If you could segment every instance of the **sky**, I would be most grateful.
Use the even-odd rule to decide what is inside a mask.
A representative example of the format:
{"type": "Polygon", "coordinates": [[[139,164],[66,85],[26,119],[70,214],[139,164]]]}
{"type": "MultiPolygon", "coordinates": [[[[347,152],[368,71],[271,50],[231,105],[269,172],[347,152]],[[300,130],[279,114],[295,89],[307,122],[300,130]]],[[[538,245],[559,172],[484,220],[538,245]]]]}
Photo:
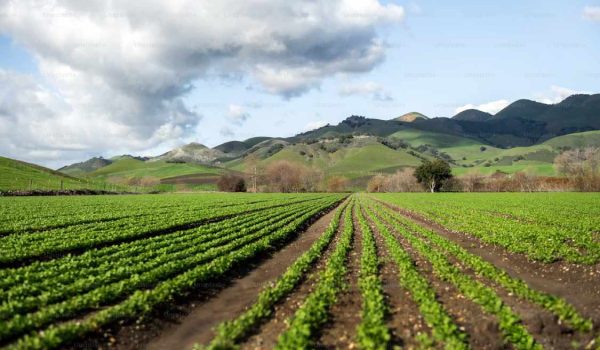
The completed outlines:
{"type": "Polygon", "coordinates": [[[469,107],[494,113],[521,97],[554,104],[574,93],[600,93],[600,0],[572,1],[441,1],[314,0],[306,1],[260,0],[83,1],[73,0],[0,0],[0,155],[41,164],[55,168],[95,156],[109,157],[120,154],[156,155],[186,143],[197,142],[212,147],[229,140],[241,140],[256,136],[289,136],[328,124],[336,124],[352,114],[387,120],[415,110],[431,117],[449,117],[469,107]]]}

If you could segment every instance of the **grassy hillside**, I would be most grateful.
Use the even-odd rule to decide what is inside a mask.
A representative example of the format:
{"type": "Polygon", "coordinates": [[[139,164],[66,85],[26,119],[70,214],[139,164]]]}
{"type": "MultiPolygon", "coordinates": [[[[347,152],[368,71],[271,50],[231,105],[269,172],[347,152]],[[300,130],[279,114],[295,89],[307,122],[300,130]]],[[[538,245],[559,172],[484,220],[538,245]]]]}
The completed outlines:
{"type": "Polygon", "coordinates": [[[57,190],[61,189],[61,181],[63,189],[101,189],[103,184],[80,179],[40,166],[4,157],[0,157],[0,190],[27,190],[31,189],[40,190],[57,190]]]}
{"type": "Polygon", "coordinates": [[[557,137],[551,139],[543,143],[544,145],[548,145],[554,148],[566,147],[571,148],[598,147],[600,147],[600,131],[596,130],[597,131],[592,131],[577,133],[570,134],[557,137]]]}
{"type": "Polygon", "coordinates": [[[410,166],[418,166],[421,162],[421,160],[409,154],[402,150],[394,150],[380,144],[373,144],[358,148],[350,148],[338,151],[343,153],[341,159],[333,164],[328,170],[330,174],[335,174],[344,175],[350,178],[353,178],[377,172],[388,172],[390,168],[398,168],[410,166]]]}
{"type": "Polygon", "coordinates": [[[111,183],[136,185],[141,183],[154,185],[161,184],[159,189],[164,190],[174,190],[176,185],[181,189],[215,189],[216,177],[222,173],[223,169],[203,165],[188,163],[170,163],[162,160],[156,161],[145,161],[131,157],[122,157],[112,163],[88,174],[88,178],[101,179],[111,183]],[[186,182],[181,177],[175,181],[171,178],[194,175],[194,180],[188,182],[190,186],[186,186],[186,182]],[[199,186],[196,182],[198,177],[206,177],[212,180],[199,186]]]}

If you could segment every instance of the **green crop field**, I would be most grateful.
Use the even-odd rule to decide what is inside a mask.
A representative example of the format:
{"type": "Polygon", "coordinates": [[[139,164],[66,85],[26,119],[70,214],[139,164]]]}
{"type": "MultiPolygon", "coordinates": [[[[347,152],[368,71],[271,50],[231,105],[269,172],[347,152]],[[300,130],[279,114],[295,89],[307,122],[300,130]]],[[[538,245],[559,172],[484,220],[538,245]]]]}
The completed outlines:
{"type": "Polygon", "coordinates": [[[387,349],[398,347],[410,349],[540,349],[595,348],[600,340],[600,235],[600,195],[590,193],[386,194],[248,194],[205,193],[189,194],[55,197],[0,197],[0,349],[98,348],[247,349],[261,348],[290,349],[332,348],[387,349]]]}

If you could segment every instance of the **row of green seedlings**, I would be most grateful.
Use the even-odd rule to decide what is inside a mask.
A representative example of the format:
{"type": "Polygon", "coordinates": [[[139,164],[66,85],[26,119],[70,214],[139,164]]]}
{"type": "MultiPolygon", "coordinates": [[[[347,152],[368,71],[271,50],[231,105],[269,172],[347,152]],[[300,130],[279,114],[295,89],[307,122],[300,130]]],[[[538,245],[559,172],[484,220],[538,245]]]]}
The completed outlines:
{"type": "Polygon", "coordinates": [[[499,322],[499,327],[506,342],[510,342],[515,349],[540,349],[542,348],[530,334],[522,323],[518,315],[513,312],[510,307],[506,305],[494,290],[475,280],[463,273],[447,259],[445,255],[437,250],[431,249],[431,246],[401,225],[395,225],[390,213],[382,208],[381,205],[374,204],[377,212],[387,224],[393,227],[409,244],[415,248],[417,252],[431,263],[434,273],[442,279],[451,283],[468,298],[481,306],[484,311],[496,317],[499,322]]]}
{"type": "Polygon", "coordinates": [[[341,216],[349,202],[347,202],[337,209],[329,225],[322,235],[311,246],[308,251],[301,255],[281,276],[274,284],[267,287],[259,294],[256,302],[248,309],[236,318],[232,320],[223,322],[216,327],[214,338],[208,346],[204,347],[196,344],[195,349],[235,349],[237,343],[244,339],[260,324],[269,318],[274,312],[275,305],[290,293],[304,280],[306,275],[332,241],[339,227],[341,216]]]}
{"type": "MultiPolygon", "coordinates": [[[[27,281],[26,289],[31,292],[39,290],[33,285],[40,281],[44,283],[55,283],[59,286],[73,279],[73,274],[77,273],[82,276],[101,273],[104,271],[91,269],[97,267],[111,268],[117,259],[125,258],[129,261],[143,260],[151,258],[156,254],[158,249],[173,246],[177,243],[188,240],[191,234],[197,234],[218,236],[219,231],[227,230],[238,225],[243,227],[261,220],[265,217],[265,211],[254,211],[235,216],[228,220],[218,221],[203,225],[196,229],[177,231],[171,233],[120,244],[94,250],[90,250],[77,257],[69,256],[48,261],[37,261],[21,268],[9,268],[0,270],[0,300],[4,300],[4,296],[8,294],[9,287],[16,285],[22,286],[27,281]],[[151,250],[147,248],[148,243],[153,245],[151,250]]],[[[332,198],[326,198],[318,201],[306,203],[291,203],[287,206],[280,206],[272,208],[267,211],[270,216],[293,212],[292,207],[296,209],[299,205],[312,204],[319,205],[323,203],[330,204],[332,198]]]]}
{"type": "Polygon", "coordinates": [[[324,269],[319,275],[319,279],[312,293],[308,296],[289,321],[289,326],[279,337],[275,349],[305,349],[314,348],[313,339],[315,334],[319,329],[328,320],[328,312],[331,306],[336,302],[338,293],[344,288],[345,284],[344,277],[347,271],[346,263],[348,254],[351,248],[354,231],[352,214],[354,207],[354,201],[345,209],[344,216],[344,228],[338,243],[330,256],[324,269]]]}
{"type": "MultiPolygon", "coordinates": [[[[221,231],[228,231],[237,226],[244,228],[262,220],[266,214],[260,212],[254,212],[225,220],[207,224],[196,229],[179,231],[172,233],[135,241],[87,251],[75,258],[69,256],[48,261],[37,261],[27,266],[0,270],[0,301],[27,292],[33,294],[41,292],[46,288],[40,288],[39,283],[50,288],[55,288],[75,279],[82,278],[92,275],[98,275],[114,267],[114,262],[124,258],[129,262],[145,261],[164,252],[170,252],[173,247],[179,248],[179,244],[197,235],[202,235],[208,240],[214,237],[218,237],[221,231]],[[148,249],[149,245],[153,249],[148,249]]],[[[280,208],[276,208],[269,211],[269,215],[280,215],[285,211],[280,208]]]]}
{"type": "Polygon", "coordinates": [[[132,293],[124,301],[96,312],[81,321],[73,321],[57,324],[52,324],[43,331],[33,335],[26,335],[17,342],[12,344],[8,348],[52,348],[77,338],[103,325],[119,319],[136,317],[148,312],[156,305],[166,301],[208,278],[214,278],[226,272],[231,268],[263,251],[271,249],[274,244],[285,239],[312,217],[324,208],[320,207],[302,213],[291,221],[280,225],[268,227],[242,237],[222,246],[183,260],[173,260],[146,275],[134,276],[133,280],[113,288],[108,286],[50,307],[45,308],[34,314],[19,316],[11,322],[3,324],[0,332],[13,340],[15,334],[21,335],[27,331],[47,325],[58,319],[63,319],[66,314],[74,314],[78,312],[116,301],[122,298],[124,289],[132,293]],[[154,286],[151,290],[146,288],[135,290],[128,287],[133,283],[141,287],[154,286]]]}
{"type": "Polygon", "coordinates": [[[423,227],[404,217],[397,215],[390,209],[383,207],[382,209],[391,213],[390,217],[396,222],[423,236],[438,249],[442,249],[449,257],[453,257],[470,268],[478,274],[494,282],[516,296],[539,305],[557,316],[561,321],[576,330],[585,332],[590,331],[593,327],[592,321],[579,314],[575,308],[565,300],[559,297],[538,291],[532,288],[525,282],[517,278],[513,278],[509,274],[493,265],[477,255],[469,253],[468,251],[456,243],[439,235],[434,232],[423,227]]]}
{"type": "Polygon", "coordinates": [[[0,236],[18,233],[31,233],[63,228],[80,225],[99,223],[105,221],[114,221],[136,217],[167,215],[184,211],[195,211],[208,207],[216,209],[243,204],[247,205],[275,201],[271,198],[264,198],[244,201],[236,200],[217,200],[202,197],[187,206],[179,201],[169,201],[155,202],[150,206],[144,204],[135,206],[129,204],[125,207],[111,202],[106,205],[91,201],[87,206],[78,201],[72,201],[75,205],[65,208],[65,202],[53,203],[51,209],[45,211],[38,206],[27,207],[27,203],[15,203],[13,207],[6,208],[5,219],[0,225],[0,236]]]}
{"type": "Polygon", "coordinates": [[[65,254],[75,250],[93,248],[98,245],[114,244],[130,240],[150,237],[165,230],[193,224],[199,224],[211,220],[218,220],[250,211],[271,209],[277,207],[289,205],[289,202],[278,202],[267,205],[261,204],[248,205],[242,204],[238,206],[223,208],[216,211],[211,208],[185,213],[178,213],[164,217],[150,217],[145,220],[131,220],[124,224],[106,223],[85,229],[80,228],[73,232],[66,230],[58,230],[34,234],[14,235],[0,238],[0,264],[13,264],[51,254],[65,254]]]}
{"type": "Polygon", "coordinates": [[[362,203],[356,211],[358,220],[362,234],[362,250],[358,283],[361,290],[362,298],[362,309],[361,322],[358,327],[357,332],[357,338],[358,344],[361,349],[387,349],[391,339],[390,331],[386,325],[385,318],[387,313],[387,309],[381,281],[379,274],[379,263],[374,235],[372,230],[363,214],[362,203]]]}
{"type": "Polygon", "coordinates": [[[415,209],[440,224],[453,230],[467,232],[478,237],[488,243],[499,245],[512,252],[525,254],[535,260],[547,263],[562,259],[574,263],[593,264],[600,261],[600,243],[594,241],[593,232],[583,232],[564,227],[549,227],[538,222],[532,223],[511,220],[493,215],[487,215],[481,211],[468,208],[462,203],[451,206],[440,202],[433,205],[417,205],[415,209]],[[572,244],[564,244],[565,240],[572,242],[572,244]],[[480,219],[483,214],[485,219],[480,219]]]}
{"type": "Polygon", "coordinates": [[[427,344],[442,343],[446,349],[468,349],[467,340],[467,335],[459,329],[437,298],[435,291],[427,279],[417,270],[411,257],[403,248],[391,231],[373,211],[370,207],[365,207],[365,211],[377,229],[378,233],[383,239],[389,255],[398,268],[399,285],[408,291],[412,299],[416,304],[426,323],[431,329],[431,333],[432,339],[423,334],[418,337],[422,343],[427,344]]]}
{"type": "MultiPolygon", "coordinates": [[[[243,225],[234,222],[227,225],[218,225],[218,232],[214,227],[188,232],[177,240],[172,240],[165,238],[157,242],[138,242],[129,245],[131,249],[122,246],[122,251],[127,253],[121,260],[117,260],[112,257],[107,257],[99,269],[91,269],[80,268],[76,270],[65,270],[60,264],[56,270],[62,270],[56,279],[49,279],[52,269],[45,269],[42,277],[32,275],[29,270],[24,275],[15,270],[15,275],[22,275],[27,283],[23,285],[17,285],[13,288],[6,291],[6,297],[0,305],[0,320],[4,321],[15,315],[33,311],[101,287],[108,288],[113,283],[126,284],[126,289],[135,288],[135,285],[144,284],[143,275],[171,261],[180,259],[184,261],[190,257],[231,242],[236,239],[250,232],[254,232],[266,227],[272,228],[284,224],[286,220],[291,220],[297,213],[310,208],[305,206],[293,206],[263,222],[259,216],[243,225]],[[132,282],[130,276],[136,276],[136,280],[132,282]],[[207,235],[208,230],[215,231],[207,235]],[[134,251],[141,252],[137,256],[134,251]]],[[[90,255],[78,260],[90,261],[90,255]]],[[[0,339],[3,334],[0,329],[0,339]]]]}
{"type": "Polygon", "coordinates": [[[196,266],[207,264],[262,239],[268,239],[274,230],[287,228],[291,225],[297,226],[323,209],[323,207],[317,207],[310,210],[301,211],[297,214],[283,219],[276,223],[269,222],[261,229],[255,232],[243,230],[239,232],[233,232],[219,240],[222,245],[208,250],[200,251],[188,251],[185,258],[177,260],[168,255],[163,260],[163,264],[154,269],[141,274],[134,274],[130,277],[115,283],[102,286],[84,294],[74,296],[67,300],[47,306],[33,313],[22,315],[16,315],[0,328],[0,339],[4,342],[9,339],[13,339],[29,331],[46,326],[60,319],[75,316],[86,310],[93,309],[119,300],[128,294],[135,295],[150,286],[160,285],[162,281],[175,278],[196,266]]]}

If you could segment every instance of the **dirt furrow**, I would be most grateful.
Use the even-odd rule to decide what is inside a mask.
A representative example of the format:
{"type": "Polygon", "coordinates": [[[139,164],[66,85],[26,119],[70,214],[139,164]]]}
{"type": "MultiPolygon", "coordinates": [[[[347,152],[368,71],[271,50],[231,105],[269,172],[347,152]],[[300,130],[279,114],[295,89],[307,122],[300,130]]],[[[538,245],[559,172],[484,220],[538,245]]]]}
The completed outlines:
{"type": "Polygon", "coordinates": [[[422,216],[406,210],[386,203],[380,202],[416,223],[441,235],[455,242],[473,254],[478,255],[499,268],[505,271],[512,277],[521,279],[535,289],[546,293],[555,295],[563,298],[573,305],[583,316],[592,318],[595,324],[600,324],[600,264],[590,266],[572,264],[562,261],[551,263],[544,263],[528,260],[525,255],[512,253],[501,247],[483,242],[478,238],[466,233],[452,231],[422,216]]]}
{"type": "Polygon", "coordinates": [[[306,279],[283,301],[275,306],[275,310],[271,318],[266,322],[260,326],[256,333],[250,337],[241,345],[241,349],[270,349],[274,347],[280,334],[287,328],[286,322],[295,312],[300,307],[306,296],[310,294],[314,288],[317,278],[318,273],[323,270],[327,260],[336,246],[344,227],[344,216],[342,215],[336,234],[324,253],[319,259],[313,270],[308,273],[306,279]]]}
{"type": "Polygon", "coordinates": [[[306,251],[325,230],[333,217],[335,209],[332,207],[327,209],[324,215],[315,217],[314,222],[308,223],[295,235],[279,249],[274,249],[269,253],[259,255],[247,263],[216,279],[197,285],[185,295],[155,309],[148,315],[136,322],[122,322],[105,327],[96,334],[89,336],[85,341],[72,343],[66,348],[73,349],[91,348],[132,349],[190,349],[197,342],[205,342],[211,339],[213,335],[212,328],[222,321],[233,318],[254,302],[258,294],[265,286],[278,278],[300,255],[306,251]]]}
{"type": "Polygon", "coordinates": [[[399,279],[398,268],[389,256],[384,242],[377,229],[368,216],[366,216],[375,235],[375,240],[380,261],[380,274],[382,281],[383,291],[385,295],[388,308],[387,326],[389,327],[392,337],[392,346],[400,346],[405,349],[415,349],[419,348],[420,344],[417,339],[419,333],[430,334],[430,329],[425,322],[416,304],[412,299],[409,292],[400,286],[399,279]]]}
{"type": "Polygon", "coordinates": [[[511,347],[504,344],[497,319],[495,317],[484,312],[481,307],[474,302],[468,299],[455,287],[452,284],[441,279],[435,275],[431,263],[423,257],[411,246],[409,242],[398,233],[394,227],[390,226],[396,237],[405,250],[411,257],[420,273],[427,278],[436,292],[438,299],[461,330],[468,334],[470,347],[474,349],[510,349],[511,347]]]}
{"type": "MultiPolygon", "coordinates": [[[[353,221],[354,229],[352,247],[347,258],[347,270],[345,278],[346,288],[339,294],[336,303],[330,308],[330,321],[323,327],[317,347],[321,349],[334,349],[338,348],[347,349],[352,349],[357,347],[356,341],[356,330],[361,320],[361,310],[362,300],[361,293],[358,283],[360,268],[360,260],[362,248],[362,233],[354,211],[353,213],[353,221]]],[[[356,206],[354,210],[360,210],[356,206]]]]}

